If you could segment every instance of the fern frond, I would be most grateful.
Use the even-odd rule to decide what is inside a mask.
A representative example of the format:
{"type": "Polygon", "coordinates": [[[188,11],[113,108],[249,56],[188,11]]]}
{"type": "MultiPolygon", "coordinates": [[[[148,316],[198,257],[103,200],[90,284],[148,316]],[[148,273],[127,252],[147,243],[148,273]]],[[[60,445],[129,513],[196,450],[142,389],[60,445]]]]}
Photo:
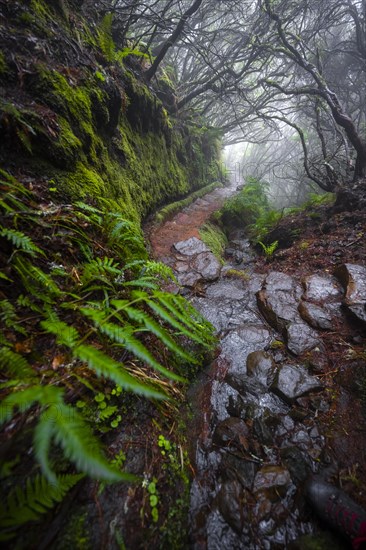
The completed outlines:
{"type": "Polygon", "coordinates": [[[94,435],[90,427],[84,420],[75,408],[62,402],[58,404],[56,409],[51,411],[53,413],[52,418],[50,412],[46,410],[42,414],[35,435],[36,456],[41,462],[42,466],[46,465],[45,472],[46,476],[51,477],[50,482],[54,478],[54,474],[50,470],[47,455],[49,447],[49,443],[52,439],[63,448],[65,456],[73,462],[79,470],[92,477],[98,479],[102,479],[106,481],[135,481],[136,477],[130,474],[119,472],[111,466],[103,454],[99,441],[94,435]]]}
{"type": "Polygon", "coordinates": [[[26,484],[25,488],[17,487],[9,494],[5,502],[0,503],[0,527],[5,528],[14,528],[30,521],[38,520],[42,515],[52,508],[58,503],[62,501],[67,492],[83,478],[85,474],[75,474],[73,475],[63,475],[56,478],[56,483],[50,483],[43,475],[38,475],[32,479],[28,478],[26,484]]]}
{"type": "Polygon", "coordinates": [[[19,379],[29,379],[34,377],[35,373],[32,368],[28,365],[27,361],[20,355],[5,347],[0,347],[0,369],[4,370],[12,376],[15,377],[19,377],[19,379]]]}
{"type": "Polygon", "coordinates": [[[155,291],[151,297],[158,300],[179,322],[184,324],[202,339],[202,343],[206,343],[209,341],[213,342],[215,340],[213,334],[213,328],[183,296],[175,295],[159,291],[155,291]]]}
{"type": "Polygon", "coordinates": [[[106,317],[102,312],[91,309],[82,308],[82,312],[88,317],[92,319],[100,331],[108,336],[112,340],[120,344],[126,349],[132,353],[138,358],[145,362],[153,368],[161,373],[170,379],[183,382],[183,378],[171,372],[158,362],[149,350],[143,345],[141,341],[134,337],[133,332],[136,330],[131,326],[122,326],[106,321],[106,317]]]}
{"type": "Polygon", "coordinates": [[[111,302],[114,307],[116,307],[117,311],[122,311],[132,320],[137,322],[140,326],[145,328],[156,336],[173,352],[190,362],[196,362],[192,355],[187,352],[172,339],[167,331],[160,326],[151,316],[144,312],[130,306],[126,300],[112,300],[111,302]]]}
{"type": "Polygon", "coordinates": [[[52,278],[38,267],[32,264],[27,260],[18,256],[14,262],[14,267],[20,276],[25,287],[29,292],[45,302],[49,301],[49,295],[59,296],[63,293],[52,278]],[[41,288],[43,292],[41,294],[37,286],[41,288]]]}
{"type": "Polygon", "coordinates": [[[13,282],[12,279],[11,279],[4,274],[4,273],[0,271],[0,279],[7,280],[5,281],[13,282]]]}
{"type": "Polygon", "coordinates": [[[28,253],[32,256],[36,256],[38,254],[44,254],[42,250],[36,246],[30,238],[22,232],[11,229],[3,228],[0,232],[0,237],[3,237],[10,241],[15,247],[24,252],[28,253]]]}
{"type": "Polygon", "coordinates": [[[5,422],[12,418],[15,408],[19,408],[19,412],[23,413],[33,406],[37,401],[41,406],[58,405],[62,403],[63,390],[52,386],[47,386],[35,385],[24,389],[18,390],[7,396],[1,401],[0,414],[0,424],[5,422]]]}
{"type": "Polygon", "coordinates": [[[65,345],[71,349],[75,347],[80,337],[77,331],[74,327],[68,325],[64,322],[56,318],[57,319],[48,319],[41,322],[41,326],[49,333],[56,335],[56,342],[61,345],[65,345]]]}
{"type": "Polygon", "coordinates": [[[74,357],[88,364],[89,367],[96,372],[98,376],[103,376],[112,380],[118,385],[137,394],[144,395],[151,398],[160,399],[166,398],[165,394],[156,390],[151,386],[142,383],[132,376],[124,369],[123,365],[97,349],[87,345],[81,345],[73,350],[74,357]]]}
{"type": "Polygon", "coordinates": [[[140,277],[142,278],[132,280],[127,282],[124,282],[123,285],[125,287],[136,287],[147,288],[155,290],[158,290],[159,287],[156,281],[156,277],[140,277]]]}
{"type": "Polygon", "coordinates": [[[102,421],[104,421],[111,417],[118,409],[118,407],[116,406],[107,406],[105,409],[99,410],[99,419],[102,421]]]}
{"type": "Polygon", "coordinates": [[[177,280],[174,274],[172,269],[168,266],[160,262],[151,261],[147,261],[144,266],[143,273],[147,275],[152,275],[159,276],[165,281],[171,280],[177,283],[177,280]]]}
{"type": "Polygon", "coordinates": [[[81,208],[80,209],[89,213],[93,213],[101,215],[102,213],[103,212],[99,209],[83,202],[81,201],[76,201],[73,205],[79,208],[81,208]]]}

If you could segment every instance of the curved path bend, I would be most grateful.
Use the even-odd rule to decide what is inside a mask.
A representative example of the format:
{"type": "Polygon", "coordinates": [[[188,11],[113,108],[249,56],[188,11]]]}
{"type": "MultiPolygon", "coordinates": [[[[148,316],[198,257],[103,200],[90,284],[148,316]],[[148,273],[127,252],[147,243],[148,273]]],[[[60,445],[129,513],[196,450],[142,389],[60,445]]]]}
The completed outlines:
{"type": "Polygon", "coordinates": [[[234,194],[236,190],[236,184],[234,183],[227,187],[220,187],[198,199],[175,215],[170,219],[159,226],[150,228],[148,236],[154,256],[158,259],[162,260],[170,255],[172,245],[180,241],[188,240],[191,236],[199,238],[199,229],[210,217],[212,213],[220,209],[226,199],[234,194]]]}

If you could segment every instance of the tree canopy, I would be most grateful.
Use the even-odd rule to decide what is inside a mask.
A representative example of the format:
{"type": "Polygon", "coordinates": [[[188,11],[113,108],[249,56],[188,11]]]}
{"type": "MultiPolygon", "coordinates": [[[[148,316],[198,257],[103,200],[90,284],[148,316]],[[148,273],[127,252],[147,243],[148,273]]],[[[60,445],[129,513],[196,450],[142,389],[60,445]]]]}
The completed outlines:
{"type": "MultiPolygon", "coordinates": [[[[296,156],[302,159],[302,178],[330,192],[340,184],[366,175],[366,107],[365,84],[366,58],[366,0],[305,0],[288,2],[284,0],[107,0],[84,2],[84,9],[93,7],[103,16],[113,13],[113,34],[118,45],[147,53],[151,62],[143,67],[145,79],[154,86],[157,80],[166,84],[161,96],[168,109],[177,116],[203,117],[206,124],[216,128],[223,134],[225,144],[247,143],[272,145],[271,154],[275,165],[278,161],[276,149],[281,151],[280,159],[290,159],[296,142],[296,156]]],[[[298,165],[295,173],[301,174],[298,165]]]]}

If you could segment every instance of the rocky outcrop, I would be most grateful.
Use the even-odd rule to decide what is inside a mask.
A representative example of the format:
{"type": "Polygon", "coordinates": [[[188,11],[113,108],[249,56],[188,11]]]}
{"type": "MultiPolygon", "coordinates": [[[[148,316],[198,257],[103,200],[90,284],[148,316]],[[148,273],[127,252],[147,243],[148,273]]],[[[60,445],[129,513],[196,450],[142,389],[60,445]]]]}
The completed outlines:
{"type": "Polygon", "coordinates": [[[359,320],[366,323],[366,267],[348,263],[340,266],[336,269],[335,274],[342,284],[345,290],[345,296],[343,302],[343,304],[348,311],[359,320]]]}
{"type": "Polygon", "coordinates": [[[274,382],[271,386],[272,391],[287,403],[291,405],[297,399],[312,392],[322,390],[323,386],[316,377],[311,376],[307,373],[306,369],[298,365],[284,365],[277,371],[274,382]]]}
{"type": "Polygon", "coordinates": [[[173,268],[177,274],[178,282],[182,285],[188,287],[194,287],[199,281],[215,281],[219,277],[221,270],[221,265],[217,258],[201,240],[195,237],[192,237],[188,239],[174,244],[173,251],[175,258],[173,268]]]}
{"type": "Polygon", "coordinates": [[[299,303],[302,293],[301,285],[295,281],[292,277],[284,273],[278,272],[271,272],[266,278],[261,290],[257,294],[258,307],[265,318],[269,323],[285,337],[288,349],[295,355],[300,355],[309,350],[317,346],[319,342],[317,335],[301,318],[298,309],[299,303]]]}

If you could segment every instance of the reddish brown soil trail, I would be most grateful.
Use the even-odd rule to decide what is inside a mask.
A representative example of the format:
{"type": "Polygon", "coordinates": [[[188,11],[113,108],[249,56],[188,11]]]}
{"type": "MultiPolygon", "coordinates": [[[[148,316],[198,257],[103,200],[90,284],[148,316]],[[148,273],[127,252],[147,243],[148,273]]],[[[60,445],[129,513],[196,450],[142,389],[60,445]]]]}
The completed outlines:
{"type": "Polygon", "coordinates": [[[173,244],[177,242],[182,241],[194,236],[199,238],[199,229],[209,218],[212,213],[221,208],[226,198],[235,193],[235,185],[230,187],[218,188],[202,197],[197,199],[190,205],[159,226],[151,228],[147,233],[148,238],[151,244],[153,255],[158,259],[163,259],[170,255],[170,251],[173,244]]]}

